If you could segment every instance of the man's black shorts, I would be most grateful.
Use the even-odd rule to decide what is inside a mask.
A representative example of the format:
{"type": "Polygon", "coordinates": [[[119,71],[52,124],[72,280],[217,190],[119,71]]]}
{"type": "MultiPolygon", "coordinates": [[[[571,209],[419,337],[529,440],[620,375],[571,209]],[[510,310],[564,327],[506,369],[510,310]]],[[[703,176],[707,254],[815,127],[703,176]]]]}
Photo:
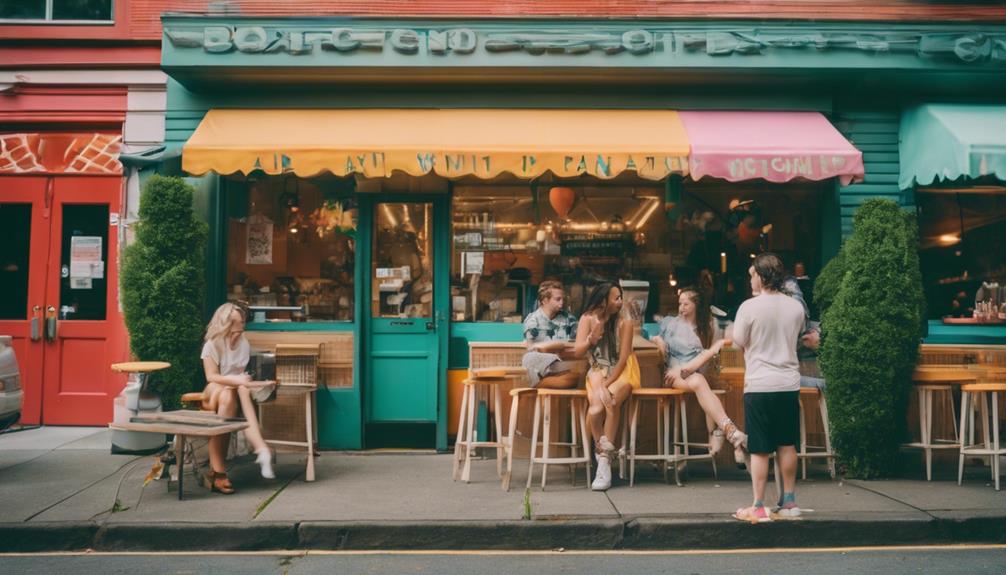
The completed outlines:
{"type": "Polygon", "coordinates": [[[786,392],[744,393],[745,423],[745,431],[748,435],[748,449],[750,453],[765,454],[774,452],[777,446],[799,446],[799,391],[786,392]]]}

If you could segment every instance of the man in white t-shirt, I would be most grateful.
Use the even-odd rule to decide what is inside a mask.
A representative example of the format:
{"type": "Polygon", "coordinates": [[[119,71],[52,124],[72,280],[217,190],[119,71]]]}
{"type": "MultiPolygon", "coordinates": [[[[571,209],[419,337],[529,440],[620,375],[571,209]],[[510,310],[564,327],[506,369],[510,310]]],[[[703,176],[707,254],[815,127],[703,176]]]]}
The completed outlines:
{"type": "Polygon", "coordinates": [[[795,487],[797,463],[796,447],[799,441],[799,399],[800,377],[797,350],[798,339],[804,326],[804,310],[800,303],[782,291],[785,274],[781,259],[773,253],[762,253],[755,258],[749,271],[753,297],[745,301],[738,309],[732,335],[733,343],[744,349],[745,367],[744,399],[745,413],[745,430],[748,435],[748,448],[751,455],[751,472],[754,502],[751,507],[738,509],[734,516],[741,520],[755,522],[772,521],[772,515],[763,505],[770,453],[776,453],[783,479],[783,500],[777,514],[789,517],[799,516],[800,511],[795,502],[795,487]]]}

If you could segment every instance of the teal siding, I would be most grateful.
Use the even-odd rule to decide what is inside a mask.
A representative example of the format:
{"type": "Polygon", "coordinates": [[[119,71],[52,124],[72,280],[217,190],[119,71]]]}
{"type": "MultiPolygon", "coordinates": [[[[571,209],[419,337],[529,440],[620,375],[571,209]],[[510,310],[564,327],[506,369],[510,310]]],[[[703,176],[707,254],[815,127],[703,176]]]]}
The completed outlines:
{"type": "Polygon", "coordinates": [[[851,233],[853,216],[857,208],[868,199],[880,197],[891,199],[905,205],[907,196],[898,188],[899,162],[899,140],[900,110],[892,109],[880,111],[846,111],[835,113],[833,120],[836,126],[864,156],[865,178],[863,182],[839,187],[838,196],[841,235],[843,239],[851,233]]]}

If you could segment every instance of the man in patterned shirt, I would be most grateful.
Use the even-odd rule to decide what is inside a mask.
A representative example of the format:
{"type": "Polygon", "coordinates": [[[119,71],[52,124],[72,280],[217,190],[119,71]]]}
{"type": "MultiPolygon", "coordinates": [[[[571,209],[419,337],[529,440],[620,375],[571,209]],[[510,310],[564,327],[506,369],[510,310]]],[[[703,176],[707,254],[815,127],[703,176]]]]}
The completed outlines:
{"type": "MultiPolygon", "coordinates": [[[[538,296],[539,307],[527,316],[524,322],[524,337],[528,352],[523,356],[522,365],[528,372],[531,387],[564,389],[577,387],[584,377],[574,360],[583,357],[584,353],[577,354],[572,343],[576,340],[577,318],[564,309],[564,287],[559,281],[548,280],[539,285],[538,296]]],[[[591,333],[589,339],[594,342],[600,339],[603,326],[597,325],[598,333],[591,333]]]]}

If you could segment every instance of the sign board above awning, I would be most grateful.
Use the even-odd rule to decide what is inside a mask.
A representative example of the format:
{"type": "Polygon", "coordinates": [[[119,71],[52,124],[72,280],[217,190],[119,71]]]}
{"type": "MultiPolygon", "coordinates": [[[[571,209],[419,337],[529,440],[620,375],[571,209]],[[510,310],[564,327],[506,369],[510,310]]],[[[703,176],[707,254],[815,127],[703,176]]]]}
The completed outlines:
{"type": "Polygon", "coordinates": [[[949,104],[929,104],[908,109],[903,114],[900,131],[900,172],[899,187],[907,190],[915,185],[925,186],[943,181],[991,176],[1006,182],[1006,106],[997,105],[949,104]]]}
{"type": "Polygon", "coordinates": [[[688,140],[677,112],[666,110],[364,109],[310,109],[288,110],[216,109],[209,111],[183,149],[183,170],[196,176],[212,171],[222,174],[249,173],[258,170],[268,174],[291,173],[305,177],[328,172],[341,176],[355,173],[370,177],[386,177],[396,170],[415,176],[433,173],[446,177],[475,176],[488,179],[505,172],[524,178],[536,177],[547,171],[564,178],[585,174],[608,180],[629,169],[645,179],[660,180],[671,174],[687,174],[688,140]]]}
{"type": "Polygon", "coordinates": [[[773,182],[785,182],[796,179],[821,180],[838,177],[844,186],[864,178],[863,156],[822,114],[814,112],[736,112],[701,111],[697,112],[680,112],[690,143],[689,171],[695,181],[708,176],[733,182],[754,179],[762,179],[773,182]]]}

